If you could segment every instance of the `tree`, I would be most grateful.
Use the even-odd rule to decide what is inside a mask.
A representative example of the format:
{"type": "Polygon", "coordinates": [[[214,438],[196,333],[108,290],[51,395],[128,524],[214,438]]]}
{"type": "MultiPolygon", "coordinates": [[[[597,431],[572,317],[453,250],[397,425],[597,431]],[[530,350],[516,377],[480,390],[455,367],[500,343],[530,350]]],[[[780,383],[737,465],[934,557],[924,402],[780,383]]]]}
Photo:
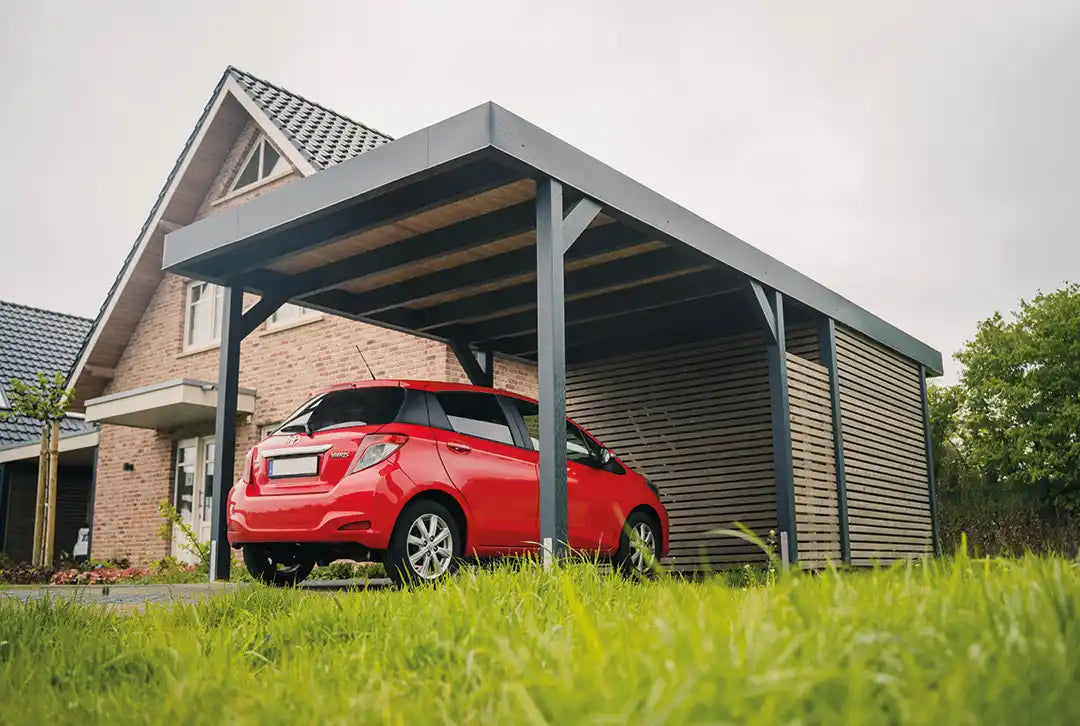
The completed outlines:
{"type": "Polygon", "coordinates": [[[962,411],[964,403],[964,389],[958,385],[949,386],[929,385],[927,391],[931,442],[937,488],[941,492],[957,492],[978,483],[981,477],[979,472],[969,460],[962,431],[962,411]]]}
{"type": "Polygon", "coordinates": [[[51,379],[42,373],[38,373],[36,381],[29,383],[16,379],[12,380],[11,410],[3,416],[10,419],[20,415],[41,422],[41,446],[39,456],[37,488],[35,506],[32,565],[47,565],[52,563],[55,526],[59,433],[59,422],[64,418],[73,393],[67,390],[65,377],[57,372],[51,379]]]}
{"type": "Polygon", "coordinates": [[[1072,508],[1080,507],[1080,285],[1074,283],[1048,294],[1039,293],[1030,301],[1020,300],[1019,309],[1007,319],[998,312],[979,324],[975,337],[955,357],[965,366],[960,380],[963,388],[962,434],[969,453],[990,482],[1045,485],[1056,504],[1072,508]]]}

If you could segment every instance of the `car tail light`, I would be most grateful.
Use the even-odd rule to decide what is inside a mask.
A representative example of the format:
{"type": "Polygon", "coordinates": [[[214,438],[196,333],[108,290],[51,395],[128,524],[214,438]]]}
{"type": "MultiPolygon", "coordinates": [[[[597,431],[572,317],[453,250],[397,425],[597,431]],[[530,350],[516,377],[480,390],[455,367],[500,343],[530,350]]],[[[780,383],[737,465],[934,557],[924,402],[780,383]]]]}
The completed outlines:
{"type": "Polygon", "coordinates": [[[241,472],[241,482],[248,485],[252,480],[252,472],[256,450],[253,447],[247,454],[241,472]]]}
{"type": "Polygon", "coordinates": [[[354,473],[371,467],[385,460],[400,448],[408,439],[407,435],[395,434],[386,434],[384,435],[369,435],[363,439],[366,446],[361,455],[356,458],[354,464],[349,473],[354,473]]]}

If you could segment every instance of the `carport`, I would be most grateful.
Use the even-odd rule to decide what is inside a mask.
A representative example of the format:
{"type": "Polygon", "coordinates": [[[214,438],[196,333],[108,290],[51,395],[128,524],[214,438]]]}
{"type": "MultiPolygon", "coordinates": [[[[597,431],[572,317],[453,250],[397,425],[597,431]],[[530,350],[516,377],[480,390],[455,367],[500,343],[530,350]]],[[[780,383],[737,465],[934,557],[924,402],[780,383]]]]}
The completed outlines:
{"type": "MultiPolygon", "coordinates": [[[[560,557],[567,532],[565,415],[569,412],[664,490],[686,569],[758,558],[744,543],[709,535],[716,522],[746,521],[761,534],[775,528],[784,559],[816,567],[828,559],[857,563],[911,556],[936,548],[933,483],[926,417],[925,376],[941,372],[940,353],[773,258],[495,104],[487,103],[167,235],[163,261],[165,271],[224,285],[214,481],[233,482],[240,342],[284,302],[291,301],[354,319],[448,342],[474,384],[491,384],[495,352],[537,363],[541,414],[540,533],[545,553],[560,557]],[[243,292],[260,294],[260,301],[244,312],[243,292]]],[[[214,489],[211,579],[228,577],[224,487],[214,489]]]]}

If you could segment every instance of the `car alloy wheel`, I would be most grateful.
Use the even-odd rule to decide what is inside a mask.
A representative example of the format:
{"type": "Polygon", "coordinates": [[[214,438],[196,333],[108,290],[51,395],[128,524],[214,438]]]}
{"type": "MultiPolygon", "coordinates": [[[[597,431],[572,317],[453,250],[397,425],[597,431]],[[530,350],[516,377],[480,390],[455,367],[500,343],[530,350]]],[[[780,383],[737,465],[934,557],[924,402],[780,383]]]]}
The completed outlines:
{"type": "Polygon", "coordinates": [[[649,523],[642,521],[634,524],[632,531],[633,535],[631,546],[630,562],[633,569],[643,574],[649,570],[655,558],[656,548],[656,539],[652,528],[649,523]]]}
{"type": "Polygon", "coordinates": [[[424,513],[414,520],[408,532],[406,547],[409,564],[414,573],[421,579],[432,580],[439,578],[448,571],[452,563],[454,550],[453,530],[443,518],[434,513],[424,513]]]}

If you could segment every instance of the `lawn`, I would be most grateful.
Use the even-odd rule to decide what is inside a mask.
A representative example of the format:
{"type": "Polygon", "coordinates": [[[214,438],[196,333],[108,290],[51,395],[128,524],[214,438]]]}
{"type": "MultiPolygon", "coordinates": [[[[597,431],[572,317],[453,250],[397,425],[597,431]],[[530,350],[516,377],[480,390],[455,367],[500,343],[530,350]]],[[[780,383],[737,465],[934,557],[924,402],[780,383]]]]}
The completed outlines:
{"type": "Polygon", "coordinates": [[[529,566],[466,571],[437,589],[332,594],[250,588],[192,605],[153,605],[133,615],[68,602],[0,603],[0,723],[422,724],[827,723],[1080,724],[1080,572],[1076,563],[1055,557],[988,561],[960,558],[877,571],[783,578],[774,585],[739,588],[722,580],[632,582],[581,564],[546,573],[529,566]]]}

